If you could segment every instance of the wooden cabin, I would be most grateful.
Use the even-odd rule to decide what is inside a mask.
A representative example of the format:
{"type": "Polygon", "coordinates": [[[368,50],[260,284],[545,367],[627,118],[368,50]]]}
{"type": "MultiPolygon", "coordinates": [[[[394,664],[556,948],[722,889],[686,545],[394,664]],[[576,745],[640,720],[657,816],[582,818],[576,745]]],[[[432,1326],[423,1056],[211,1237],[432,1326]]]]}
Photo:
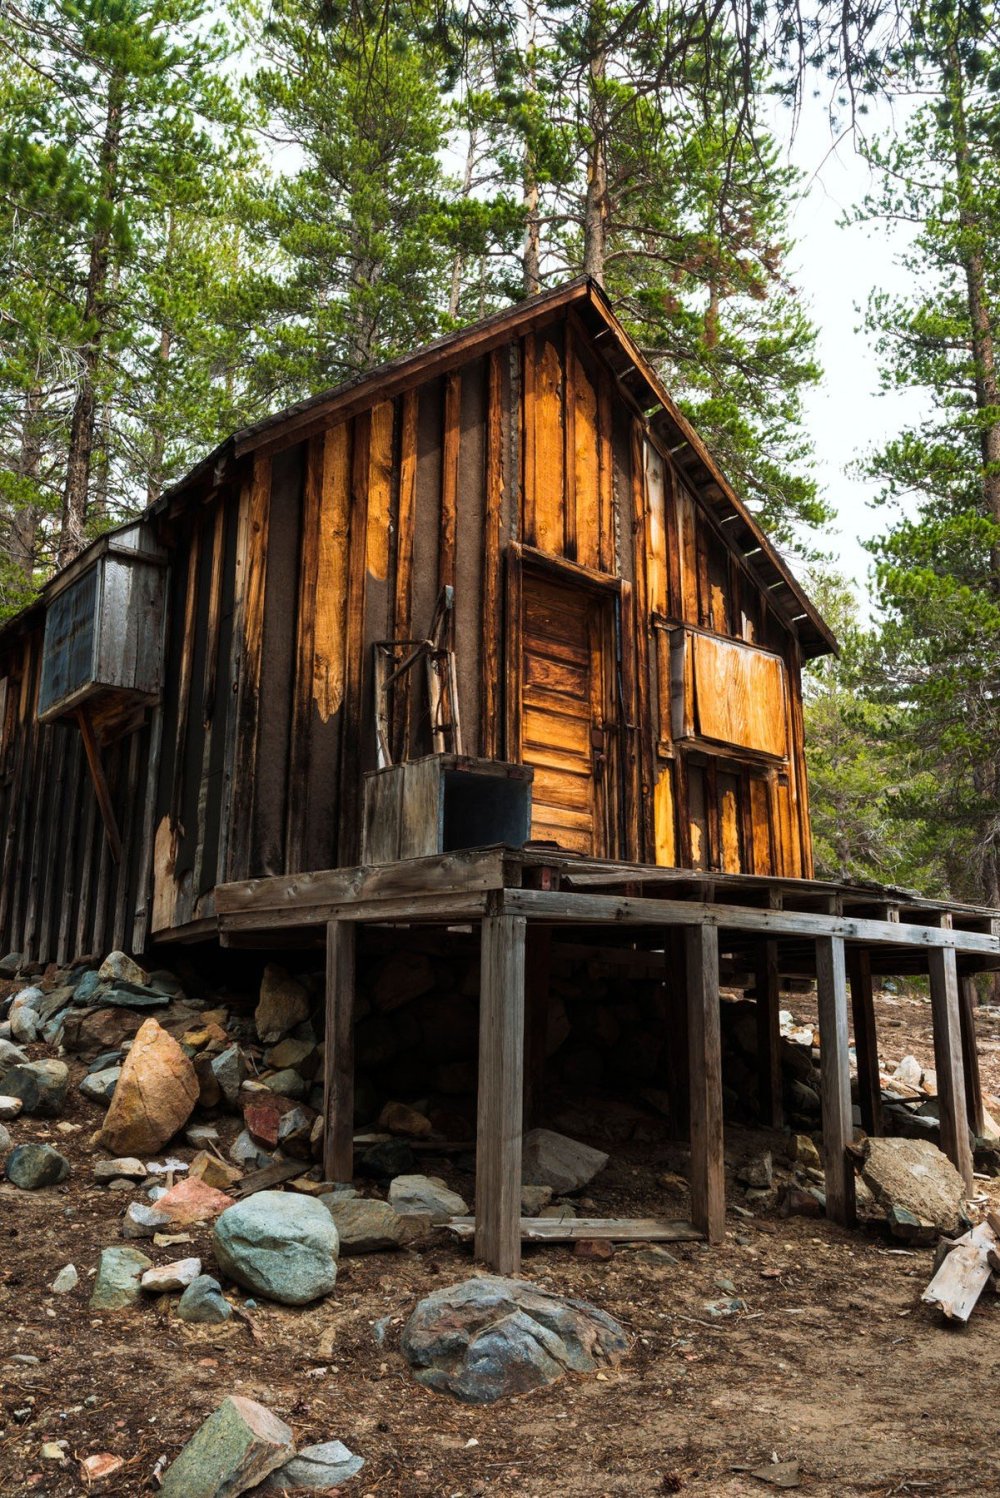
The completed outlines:
{"type": "MultiPolygon", "coordinates": [[[[835,647],[829,629],[590,281],[578,281],[479,323],[234,435],[137,521],[101,539],[49,582],[38,602],[0,631],[0,791],[4,835],[0,897],[0,945],[42,960],[214,933],[214,889],[229,880],[358,864],[363,859],[363,777],[436,753],[533,769],[529,824],[519,837],[587,856],[696,869],[807,877],[813,874],[799,681],[803,661],[835,647]]],[[[512,820],[487,826],[518,830],[516,784],[507,776],[512,820]]]]}

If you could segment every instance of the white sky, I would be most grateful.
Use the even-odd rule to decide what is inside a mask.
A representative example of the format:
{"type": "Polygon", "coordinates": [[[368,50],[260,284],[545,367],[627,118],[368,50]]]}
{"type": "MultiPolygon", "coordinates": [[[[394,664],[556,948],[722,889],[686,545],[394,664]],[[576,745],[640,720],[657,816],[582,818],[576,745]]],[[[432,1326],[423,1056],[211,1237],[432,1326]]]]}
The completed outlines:
{"type": "MultiPolygon", "coordinates": [[[[878,225],[837,226],[847,210],[860,203],[873,183],[869,169],[856,152],[849,132],[834,143],[826,111],[820,100],[807,100],[795,136],[788,148],[789,161],[806,174],[809,192],[792,219],[796,245],[791,260],[795,282],[819,331],[818,357],[825,374],[822,385],[806,398],[807,419],[817,456],[817,474],[838,515],[834,530],[823,538],[839,569],[854,584],[863,608],[869,607],[868,578],[872,560],[860,542],[886,528],[890,512],[870,507],[877,488],[845,472],[852,459],[921,413],[920,397],[910,393],[880,395],[873,351],[862,324],[869,293],[875,287],[905,291],[903,276],[894,259],[903,242],[878,225]]],[[[865,129],[885,136],[893,129],[894,115],[883,105],[870,116],[865,129]]],[[[775,115],[775,134],[786,140],[790,131],[788,114],[775,115]]]]}

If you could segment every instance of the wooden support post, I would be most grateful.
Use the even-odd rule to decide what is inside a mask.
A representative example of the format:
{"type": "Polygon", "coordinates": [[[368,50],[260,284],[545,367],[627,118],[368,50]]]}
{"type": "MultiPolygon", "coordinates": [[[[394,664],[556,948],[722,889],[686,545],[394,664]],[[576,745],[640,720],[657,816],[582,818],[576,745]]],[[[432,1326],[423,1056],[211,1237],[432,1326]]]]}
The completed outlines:
{"type": "Polygon", "coordinates": [[[116,864],[121,864],[123,853],[121,839],[115,815],[110,791],[104,770],[99,747],[87,708],[82,706],[77,709],[77,716],[85,752],[98,806],[102,817],[111,854],[116,864]]]}
{"type": "Polygon", "coordinates": [[[823,1144],[827,1218],[846,1226],[853,1224],[855,1213],[854,1172],[847,1155],[847,1147],[852,1141],[852,1131],[845,953],[842,937],[821,937],[816,942],[818,1009],[820,1037],[823,1144]]]}
{"type": "Polygon", "coordinates": [[[883,1132],[882,1107],[870,954],[867,950],[852,947],[847,955],[858,1080],[858,1098],[863,1128],[869,1136],[880,1136],[883,1132]]]}
{"type": "Polygon", "coordinates": [[[757,1060],[759,1116],[765,1127],[780,1129],[783,1124],[782,1085],[780,1050],[780,1004],[777,941],[762,941],[756,944],[755,959],[756,1048],[757,1060]]]}
{"type": "Polygon", "coordinates": [[[526,929],[526,935],[524,1113],[525,1127],[529,1129],[539,1125],[541,1117],[548,1030],[548,1008],[550,981],[551,928],[535,924],[526,929]]]}
{"type": "Polygon", "coordinates": [[[959,979],[959,1008],[967,1115],[970,1129],[974,1135],[981,1136],[984,1130],[983,1102],[974,1017],[977,1000],[974,977],[964,976],[959,979]]]}
{"type": "Polygon", "coordinates": [[[520,1267],[520,1214],[524,1045],[525,917],[501,914],[485,916],[482,922],[476,1179],[475,1257],[501,1275],[516,1274],[520,1267]]]}
{"type": "Polygon", "coordinates": [[[356,927],[353,922],[337,919],[327,924],[324,1095],[324,1175],[328,1181],[347,1183],[353,1179],[354,1081],[354,1036],[353,1031],[356,972],[356,927]]]}
{"type": "Polygon", "coordinates": [[[666,1049],[665,1080],[668,1096],[671,1139],[686,1142],[690,1136],[689,1058],[685,935],[682,929],[672,928],[665,933],[665,994],[667,1009],[668,1041],[666,1049]]]}
{"type": "Polygon", "coordinates": [[[941,1146],[971,1190],[973,1179],[973,1163],[969,1137],[965,1085],[962,1057],[962,1043],[956,954],[954,948],[933,948],[928,955],[940,1125],[941,1146]]]}
{"type": "Polygon", "coordinates": [[[723,1136],[721,1045],[718,940],[717,928],[706,924],[688,928],[685,933],[688,1011],[692,1221],[711,1243],[721,1242],[725,1234],[725,1186],[723,1136]]]}

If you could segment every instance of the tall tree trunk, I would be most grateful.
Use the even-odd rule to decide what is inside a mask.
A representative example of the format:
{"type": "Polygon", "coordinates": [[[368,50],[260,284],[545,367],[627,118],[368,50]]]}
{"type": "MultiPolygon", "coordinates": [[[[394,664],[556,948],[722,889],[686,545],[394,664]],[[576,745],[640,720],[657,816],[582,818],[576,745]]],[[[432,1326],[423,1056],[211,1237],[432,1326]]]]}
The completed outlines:
{"type": "MultiPolygon", "coordinates": [[[[8,532],[8,547],[10,559],[23,574],[28,583],[32,582],[37,561],[37,551],[40,510],[37,505],[28,504],[15,508],[11,516],[8,532]]],[[[20,447],[15,470],[18,479],[31,482],[37,480],[41,459],[41,438],[38,423],[42,400],[41,387],[31,386],[26,393],[22,417],[20,447]]]]}
{"type": "Polygon", "coordinates": [[[164,325],[161,331],[154,381],[156,388],[156,411],[151,438],[150,456],[147,474],[147,505],[152,505],[158,498],[162,488],[164,459],[166,448],[166,419],[164,409],[167,373],[170,359],[172,341],[170,328],[164,325]]]}
{"type": "MultiPolygon", "coordinates": [[[[465,266],[465,257],[460,247],[453,257],[448,309],[450,318],[457,319],[462,291],[465,266]]],[[[471,192],[478,152],[479,129],[476,123],[470,125],[467,150],[462,180],[461,195],[463,200],[468,198],[471,192]]],[[[478,76],[473,82],[478,85],[478,76]]]]}
{"type": "Polygon", "coordinates": [[[591,25],[594,29],[593,48],[589,63],[588,94],[588,122],[590,137],[587,170],[587,182],[584,212],[584,246],[583,271],[602,286],[605,282],[605,266],[608,204],[607,155],[606,126],[604,114],[604,84],[606,73],[607,51],[603,36],[595,30],[603,24],[591,9],[591,25]]]}
{"type": "Polygon", "coordinates": [[[526,64],[525,79],[529,105],[527,112],[529,123],[525,143],[522,168],[523,184],[522,203],[525,225],[523,248],[523,280],[525,295],[530,298],[541,291],[539,197],[535,151],[532,133],[537,84],[535,53],[537,34],[537,11],[533,0],[528,0],[526,23],[527,30],[525,54],[526,64]]]}
{"type": "Polygon", "coordinates": [[[91,237],[84,305],[86,342],[82,350],[78,389],[71,422],[58,561],[62,566],[83,548],[94,434],[97,377],[102,343],[108,316],[107,294],[112,234],[111,211],[117,197],[119,163],[124,97],[124,78],[116,71],[109,81],[104,133],[100,149],[98,207],[106,211],[95,213],[95,225],[91,237]]]}
{"type": "MultiPolygon", "coordinates": [[[[982,488],[986,511],[996,525],[1000,527],[1000,383],[997,372],[995,344],[986,285],[986,241],[979,213],[965,107],[965,80],[957,44],[953,40],[948,47],[948,85],[961,238],[960,242],[970,322],[977,412],[980,417],[980,442],[983,466],[982,488]]],[[[995,596],[1000,596],[1000,546],[993,545],[991,559],[991,588],[995,596]]]]}

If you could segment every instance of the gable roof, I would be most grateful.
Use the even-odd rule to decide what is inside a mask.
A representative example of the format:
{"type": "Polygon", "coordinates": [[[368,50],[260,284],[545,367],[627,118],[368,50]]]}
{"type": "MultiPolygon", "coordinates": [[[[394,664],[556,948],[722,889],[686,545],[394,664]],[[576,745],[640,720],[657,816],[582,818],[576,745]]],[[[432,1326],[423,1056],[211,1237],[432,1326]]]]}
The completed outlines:
{"type": "MultiPolygon", "coordinates": [[[[413,386],[425,378],[506,343],[515,333],[553,321],[571,308],[582,323],[631,406],[642,418],[735,546],[781,616],[796,631],[806,659],[838,651],[836,638],[758,522],[727,480],[690,421],[683,415],[629,334],[616,317],[604,291],[591,278],[581,277],[442,337],[235,432],[164,492],[144,514],[145,518],[184,508],[195,492],[227,480],[239,460],[259,450],[276,451],[300,441],[327,425],[332,417],[345,417],[413,386]]],[[[23,619],[53,591],[61,572],[50,579],[35,602],[14,618],[23,619]]]]}

